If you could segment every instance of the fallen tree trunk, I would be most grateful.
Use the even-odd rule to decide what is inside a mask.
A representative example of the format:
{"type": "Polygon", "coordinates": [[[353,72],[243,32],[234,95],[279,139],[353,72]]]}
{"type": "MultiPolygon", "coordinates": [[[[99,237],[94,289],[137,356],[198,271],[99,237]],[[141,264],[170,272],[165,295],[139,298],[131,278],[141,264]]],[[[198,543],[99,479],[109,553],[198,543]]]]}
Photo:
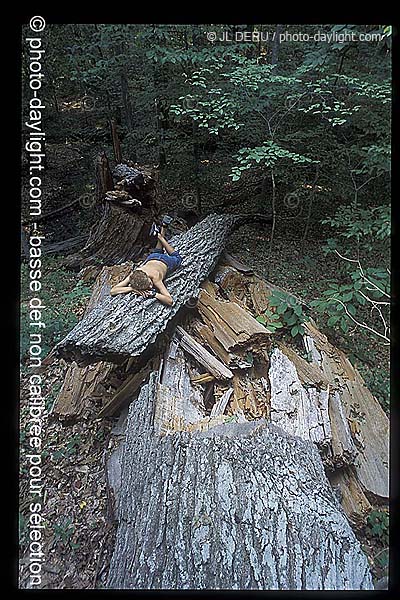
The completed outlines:
{"type": "Polygon", "coordinates": [[[153,422],[158,382],[158,372],[153,372],[147,385],[142,388],[139,398],[130,405],[122,461],[122,475],[118,511],[119,523],[114,551],[109,570],[107,587],[117,589],[147,589],[342,590],[374,589],[366,557],[334,495],[325,474],[319,454],[313,444],[289,435],[264,421],[222,424],[202,432],[179,432],[164,436],[155,434],[153,422]]]}
{"type": "Polygon", "coordinates": [[[66,254],[70,252],[75,252],[86,244],[88,236],[85,234],[79,235],[72,238],[69,238],[60,242],[51,242],[47,244],[44,244],[43,251],[45,255],[54,253],[61,254],[66,254]]]}
{"type": "Polygon", "coordinates": [[[131,294],[107,297],[68,334],[56,347],[57,354],[67,360],[75,360],[78,364],[83,365],[102,360],[118,362],[122,359],[141,355],[149,345],[154,343],[161,332],[165,330],[168,324],[189,299],[198,295],[200,285],[214,267],[222,251],[227,237],[234,225],[240,223],[240,218],[232,215],[220,216],[214,214],[209,216],[185,233],[174,237],[169,242],[182,254],[184,264],[167,278],[166,284],[175,301],[173,307],[168,307],[152,298],[145,299],[131,294]]]}

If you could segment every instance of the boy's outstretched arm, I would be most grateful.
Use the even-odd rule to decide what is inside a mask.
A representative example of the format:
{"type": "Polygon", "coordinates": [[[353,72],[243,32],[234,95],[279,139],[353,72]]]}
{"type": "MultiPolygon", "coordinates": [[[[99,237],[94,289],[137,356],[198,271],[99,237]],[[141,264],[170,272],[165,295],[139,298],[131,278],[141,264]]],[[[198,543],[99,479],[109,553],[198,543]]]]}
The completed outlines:
{"type": "Polygon", "coordinates": [[[130,287],[129,282],[130,276],[128,275],[125,279],[113,286],[110,291],[110,295],[113,296],[119,294],[127,293],[130,292],[135,291],[130,287]]]}
{"type": "Polygon", "coordinates": [[[174,302],[172,297],[171,295],[165,286],[162,280],[161,279],[157,281],[153,281],[154,286],[158,291],[155,296],[157,300],[169,306],[172,306],[174,302]]]}

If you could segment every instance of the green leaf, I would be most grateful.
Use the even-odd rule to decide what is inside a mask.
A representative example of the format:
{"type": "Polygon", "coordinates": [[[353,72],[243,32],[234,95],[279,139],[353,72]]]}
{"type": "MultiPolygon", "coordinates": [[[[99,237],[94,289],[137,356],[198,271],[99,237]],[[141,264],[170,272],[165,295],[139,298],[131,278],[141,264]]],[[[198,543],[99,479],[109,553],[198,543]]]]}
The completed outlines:
{"type": "Polygon", "coordinates": [[[298,320],[296,315],[292,314],[289,318],[285,318],[286,325],[289,326],[293,326],[298,320]]]}
{"type": "Polygon", "coordinates": [[[354,305],[352,304],[348,304],[347,307],[348,312],[352,315],[354,316],[356,313],[356,309],[354,305]]]}
{"type": "Polygon", "coordinates": [[[302,312],[302,307],[300,305],[296,305],[293,310],[296,315],[300,317],[301,316],[303,311],[302,312]]]}
{"type": "Polygon", "coordinates": [[[353,298],[353,292],[349,292],[349,293],[344,294],[341,299],[343,302],[347,302],[353,298]]]}
{"type": "Polygon", "coordinates": [[[335,325],[340,318],[340,316],[332,316],[328,319],[327,324],[330,328],[331,327],[335,325]]]}
{"type": "Polygon", "coordinates": [[[299,328],[296,324],[293,328],[292,326],[291,333],[292,337],[295,337],[299,332],[299,328]]]}

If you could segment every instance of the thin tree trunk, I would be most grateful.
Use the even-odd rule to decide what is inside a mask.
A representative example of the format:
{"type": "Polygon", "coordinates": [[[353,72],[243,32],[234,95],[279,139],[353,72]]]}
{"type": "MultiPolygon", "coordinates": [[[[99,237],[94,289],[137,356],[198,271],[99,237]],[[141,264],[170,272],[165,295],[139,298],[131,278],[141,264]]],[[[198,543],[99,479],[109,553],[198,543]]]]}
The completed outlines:
{"type": "Polygon", "coordinates": [[[314,180],[312,184],[312,188],[308,211],[306,224],[303,236],[302,242],[303,248],[305,243],[309,229],[312,212],[313,204],[315,196],[315,186],[318,179],[319,173],[319,164],[317,164],[316,168],[316,172],[314,180]]]}
{"type": "Polygon", "coordinates": [[[112,138],[114,154],[114,156],[116,164],[119,164],[123,162],[120,142],[118,134],[116,127],[116,122],[114,118],[113,117],[110,121],[111,134],[112,138]]]}
{"type": "Polygon", "coordinates": [[[279,51],[280,40],[279,38],[282,31],[283,25],[281,24],[277,24],[276,27],[272,50],[271,64],[274,65],[278,65],[279,51]]]}
{"type": "Polygon", "coordinates": [[[130,99],[128,82],[125,70],[120,74],[121,88],[121,93],[122,101],[124,108],[126,122],[128,131],[132,133],[133,127],[132,112],[132,108],[130,99]]]}
{"type": "Polygon", "coordinates": [[[269,255],[271,258],[273,247],[274,236],[276,224],[276,188],[273,168],[271,171],[272,191],[272,225],[270,241],[269,255]]]}
{"type": "Polygon", "coordinates": [[[195,210],[199,214],[201,214],[201,193],[199,171],[199,147],[197,127],[193,121],[192,133],[193,147],[193,156],[194,174],[194,178],[196,194],[197,205],[195,210]]]}

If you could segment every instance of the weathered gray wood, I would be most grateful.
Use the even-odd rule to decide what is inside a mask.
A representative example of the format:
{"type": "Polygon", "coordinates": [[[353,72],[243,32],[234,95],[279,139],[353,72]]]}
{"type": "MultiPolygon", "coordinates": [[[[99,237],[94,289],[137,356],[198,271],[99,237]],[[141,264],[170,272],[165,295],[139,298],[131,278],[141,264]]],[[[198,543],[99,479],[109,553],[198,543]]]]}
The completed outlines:
{"type": "Polygon", "coordinates": [[[372,499],[387,499],[389,495],[389,420],[379,403],[369,391],[357,369],[353,366],[343,352],[336,348],[327,340],[326,336],[319,331],[310,323],[305,323],[306,335],[312,339],[307,341],[310,347],[315,346],[314,359],[321,364],[321,368],[329,382],[332,390],[337,392],[343,407],[344,418],[351,426],[355,444],[358,450],[354,465],[357,477],[367,495],[372,499]]]}
{"type": "Polygon", "coordinates": [[[219,399],[220,400],[216,401],[211,411],[210,416],[212,417],[220,415],[223,415],[227,405],[233,393],[233,388],[228,388],[222,395],[219,399]]]}
{"type": "Polygon", "coordinates": [[[288,433],[316,443],[320,446],[328,446],[331,441],[331,428],[328,410],[328,403],[329,391],[312,387],[304,387],[301,383],[295,367],[289,359],[279,348],[275,348],[271,354],[270,361],[269,377],[271,386],[271,421],[282,428],[288,433]]]}
{"type": "Polygon", "coordinates": [[[340,396],[337,390],[333,390],[329,397],[329,415],[332,432],[332,439],[330,452],[327,457],[327,461],[331,469],[341,468],[346,465],[353,464],[358,453],[357,449],[354,443],[347,420],[345,415],[340,396]]]}
{"type": "Polygon", "coordinates": [[[233,372],[228,368],[202,346],[190,335],[181,327],[177,325],[176,332],[180,346],[198,362],[206,368],[210,373],[214,375],[216,379],[233,379],[233,372]]]}
{"type": "Polygon", "coordinates": [[[57,354],[67,360],[75,360],[79,365],[102,360],[114,360],[122,357],[139,356],[150,344],[154,343],[161,332],[165,330],[169,322],[189,299],[198,294],[200,284],[214,267],[224,246],[226,238],[238,218],[231,215],[220,216],[215,214],[209,216],[185,233],[171,238],[170,243],[182,253],[183,265],[166,279],[166,284],[175,301],[173,306],[169,307],[152,298],[145,299],[132,294],[120,295],[106,298],[65,337],[56,347],[57,354]]]}
{"type": "Polygon", "coordinates": [[[263,421],[224,424],[203,432],[180,432],[161,437],[154,432],[153,417],[158,374],[153,372],[147,385],[142,388],[139,398],[130,405],[123,459],[118,528],[115,547],[109,570],[107,587],[117,589],[197,589],[270,590],[274,589],[333,590],[374,589],[368,563],[326,477],[318,451],[312,443],[287,435],[280,429],[263,421]]]}

